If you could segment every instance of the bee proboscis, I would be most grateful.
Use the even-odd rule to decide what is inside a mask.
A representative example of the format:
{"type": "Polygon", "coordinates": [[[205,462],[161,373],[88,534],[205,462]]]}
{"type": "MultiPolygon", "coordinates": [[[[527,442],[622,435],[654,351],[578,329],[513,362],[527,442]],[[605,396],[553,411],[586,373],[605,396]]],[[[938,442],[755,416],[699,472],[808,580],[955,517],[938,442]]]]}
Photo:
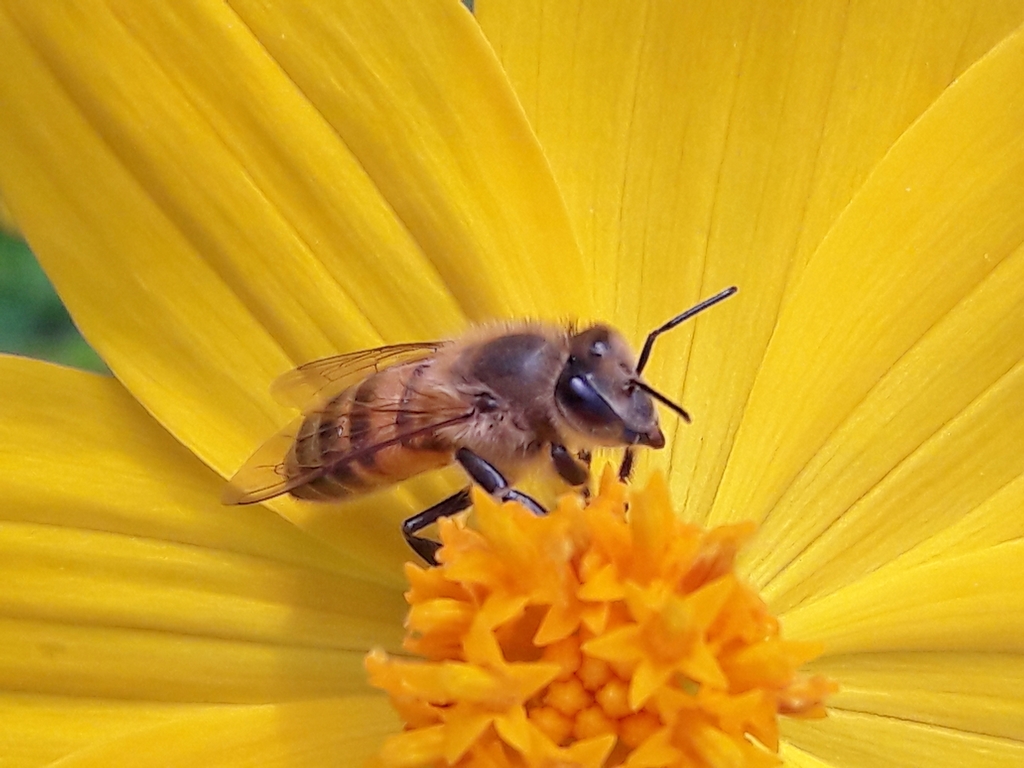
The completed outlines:
{"type": "MultiPolygon", "coordinates": [[[[582,486],[588,480],[590,450],[600,447],[626,448],[619,475],[625,480],[631,471],[634,445],[660,449],[666,444],[653,401],[658,401],[689,422],[686,411],[640,378],[657,336],[736,292],[732,286],[690,308],[649,333],[638,359],[620,332],[602,323],[579,330],[536,321],[515,321],[479,326],[454,340],[393,345],[316,360],[281,376],[270,388],[277,400],[302,408],[304,413],[258,449],[232,478],[222,500],[229,504],[257,503],[286,493],[303,500],[337,501],[385,488],[427,471],[458,462],[474,482],[500,500],[517,500],[540,515],[545,511],[538,502],[510,485],[536,463],[547,459],[567,485],[582,486]]],[[[470,506],[468,487],[404,521],[403,532],[412,549],[432,564],[439,544],[416,534],[438,519],[470,506]]]]}

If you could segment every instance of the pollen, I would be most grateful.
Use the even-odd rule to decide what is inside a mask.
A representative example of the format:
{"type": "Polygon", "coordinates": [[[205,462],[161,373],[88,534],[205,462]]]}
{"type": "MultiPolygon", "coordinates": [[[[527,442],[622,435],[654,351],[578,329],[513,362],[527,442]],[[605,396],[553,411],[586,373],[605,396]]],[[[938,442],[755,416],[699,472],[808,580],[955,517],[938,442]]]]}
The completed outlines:
{"type": "Polygon", "coordinates": [[[683,766],[778,766],[778,717],[825,717],[825,698],[837,688],[828,679],[799,673],[799,666],[822,652],[821,646],[781,639],[779,622],[733,568],[736,554],[755,531],[752,523],[704,530],[677,520],[663,476],[656,474],[643,490],[627,488],[606,470],[598,493],[586,502],[570,494],[548,516],[538,517],[512,502],[500,506],[482,493],[474,497],[473,526],[464,515],[440,523],[439,567],[405,566],[410,585],[405,651],[420,658],[392,657],[376,649],[365,659],[371,683],[387,692],[406,727],[386,741],[377,764],[391,768],[506,766],[510,768],[645,768],[683,766]]]}

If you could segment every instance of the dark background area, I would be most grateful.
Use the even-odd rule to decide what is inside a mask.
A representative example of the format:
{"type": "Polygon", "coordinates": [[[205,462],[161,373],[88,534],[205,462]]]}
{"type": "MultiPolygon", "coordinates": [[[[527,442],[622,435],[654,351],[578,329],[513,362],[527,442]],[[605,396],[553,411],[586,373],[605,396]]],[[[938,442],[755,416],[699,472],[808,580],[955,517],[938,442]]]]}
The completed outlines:
{"type": "Polygon", "coordinates": [[[29,356],[94,371],[107,371],[102,361],[81,337],[57,294],[28,247],[23,241],[5,233],[0,233],[0,352],[29,356]]]}

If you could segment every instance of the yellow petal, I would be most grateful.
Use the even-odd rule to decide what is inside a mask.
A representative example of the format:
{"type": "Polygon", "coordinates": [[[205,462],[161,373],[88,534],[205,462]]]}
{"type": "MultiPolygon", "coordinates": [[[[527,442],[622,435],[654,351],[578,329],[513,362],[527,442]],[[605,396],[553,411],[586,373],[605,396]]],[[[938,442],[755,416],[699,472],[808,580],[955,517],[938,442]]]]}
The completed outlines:
{"type": "Polygon", "coordinates": [[[820,536],[765,590],[766,598],[781,611],[811,596],[823,593],[887,562],[933,532],[941,531],[1024,469],[1024,459],[1017,452],[1024,429],[1024,416],[1019,405],[1024,397],[1024,364],[1019,364],[955,418],[945,424],[918,449],[891,472],[861,500],[844,513],[840,527],[820,536]],[[828,562],[829,573],[819,576],[811,572],[828,562]]]}
{"type": "Polygon", "coordinates": [[[6,701],[10,737],[28,740],[12,752],[55,759],[81,747],[197,711],[211,704],[254,703],[359,692],[365,687],[361,656],[370,644],[398,645],[400,593],[347,575],[342,556],[299,532],[268,510],[224,508],[215,500],[219,479],[163,431],[113,379],[15,358],[0,358],[0,394],[7,414],[0,427],[0,463],[4,502],[0,532],[0,578],[11,587],[0,594],[0,675],[8,690],[23,693],[6,701]]]}
{"type": "Polygon", "coordinates": [[[156,702],[141,702],[136,700],[46,696],[7,691],[0,696],[0,721],[4,724],[0,740],[6,768],[34,768],[50,763],[98,742],[115,739],[127,733],[144,729],[199,712],[212,710],[215,705],[156,702]]]}
{"type": "Polygon", "coordinates": [[[590,299],[561,201],[525,120],[471,17],[455,4],[309,9],[238,4],[233,8],[196,2],[73,9],[12,4],[3,13],[0,68],[20,73],[0,86],[6,108],[0,134],[5,163],[0,178],[3,195],[83,331],[122,381],[176,436],[225,475],[285,420],[266,392],[273,375],[304,359],[388,338],[438,336],[457,330],[464,317],[540,310],[554,314],[590,299]],[[414,46],[397,29],[417,37],[414,46]]]}
{"type": "Polygon", "coordinates": [[[351,562],[346,570],[344,556],[303,534],[274,514],[264,509],[224,507],[217,501],[222,481],[164,431],[115,380],[17,357],[0,356],[0,399],[4,404],[4,418],[0,423],[0,466],[4,504],[0,514],[3,520],[108,532],[254,556],[285,564],[329,572],[358,572],[351,562]]]}
{"type": "Polygon", "coordinates": [[[381,752],[381,759],[385,764],[407,768],[413,768],[417,766],[434,764],[444,756],[445,741],[441,726],[433,726],[419,729],[402,731],[389,736],[381,752]]]}
{"type": "Polygon", "coordinates": [[[535,139],[501,69],[470,15],[457,5],[408,2],[382,13],[358,6],[314,14],[286,4],[276,8],[249,1],[241,12],[292,78],[321,110],[358,158],[472,318],[512,312],[542,312],[549,316],[589,301],[589,285],[580,280],[578,252],[571,237],[563,203],[535,139]],[[310,56],[304,42],[317,46],[317,56],[310,56]],[[378,139],[382,130],[389,132],[387,146],[378,139]],[[337,81],[347,73],[351,78],[339,88],[337,81]]]}
{"type": "Polygon", "coordinates": [[[892,718],[839,711],[834,713],[825,721],[809,721],[791,720],[783,724],[783,736],[801,749],[821,757],[821,761],[797,761],[794,765],[816,768],[822,766],[879,765],[933,766],[937,768],[1005,768],[1021,764],[1024,759],[1024,743],[911,723],[892,718]]]}
{"type": "Polygon", "coordinates": [[[354,581],[276,565],[261,559],[117,535],[26,524],[5,524],[0,531],[3,580],[20,586],[0,597],[4,643],[10,648],[4,667],[30,689],[58,693],[74,690],[93,695],[130,695],[158,700],[258,700],[269,691],[319,691],[327,693],[359,687],[358,677],[349,677],[358,666],[358,650],[382,642],[397,648],[396,594],[354,581]],[[281,664],[292,669],[288,676],[274,672],[281,664]],[[61,668],[64,675],[46,676],[43,671],[61,668]]]}
{"type": "Polygon", "coordinates": [[[949,650],[1024,653],[1024,570],[1018,566],[1024,554],[1024,540],[1017,540],[965,555],[907,569],[894,566],[883,568],[823,598],[800,606],[782,616],[788,634],[802,640],[824,640],[830,655],[863,651],[880,652],[894,650],[940,651],[949,650]]]}
{"type": "Polygon", "coordinates": [[[976,508],[943,531],[910,550],[896,561],[903,567],[929,562],[940,556],[962,554],[974,551],[1007,541],[1024,538],[1024,517],[1019,513],[1024,507],[1024,474],[992,495],[976,508]]]}
{"type": "Polygon", "coordinates": [[[830,708],[893,718],[928,726],[1024,742],[1024,694],[1019,683],[1024,676],[1024,655],[1016,654],[950,651],[922,653],[883,652],[823,658],[807,665],[807,671],[818,671],[843,681],[842,689],[829,700],[830,708]]]}
{"type": "Polygon", "coordinates": [[[274,767],[320,766],[337,762],[340,754],[353,765],[361,765],[379,749],[385,735],[395,731],[398,725],[383,696],[359,696],[342,698],[247,707],[228,707],[202,712],[106,741],[68,757],[60,765],[72,768],[99,768],[123,763],[127,754],[134,766],[200,765],[214,768],[256,765],[274,767]]]}
{"type": "MultiPolygon", "coordinates": [[[[828,583],[864,572],[939,533],[948,549],[967,545],[959,540],[964,530],[951,537],[946,530],[1024,470],[1016,444],[1024,429],[1017,405],[1024,385],[1019,363],[1024,347],[1011,341],[1024,336],[1024,249],[1017,250],[896,362],[835,431],[779,500],[777,515],[790,517],[784,524],[785,538],[755,567],[753,575],[764,582],[779,567],[788,566],[768,590],[780,607],[825,587],[809,570],[830,563],[828,583]],[[841,513],[843,522],[834,535],[825,533],[808,547],[807,541],[841,513]],[[815,510],[815,515],[801,514],[797,510],[815,510]],[[851,548],[851,537],[860,541],[851,548]]],[[[1019,519],[1015,514],[993,515],[993,510],[978,513],[991,522],[987,536],[1019,519]]],[[[938,544],[926,550],[935,553],[944,547],[938,544]]],[[[1013,528],[997,536],[1011,538],[1013,528]]]]}
{"type": "MultiPolygon", "coordinates": [[[[715,506],[713,519],[767,518],[752,567],[761,584],[790,563],[819,535],[843,538],[847,558],[861,558],[858,567],[831,567],[823,579],[834,586],[918,543],[899,528],[908,511],[918,537],[936,529],[927,521],[938,503],[965,512],[1024,470],[1024,454],[1010,449],[1021,427],[1011,402],[1020,397],[1021,374],[1014,365],[1024,354],[1019,337],[994,336],[981,342],[995,360],[971,369],[963,341],[940,324],[985,337],[986,330],[970,321],[979,318],[1012,324],[1015,309],[1000,302],[990,313],[973,300],[987,278],[995,280],[1017,272],[1024,232],[1020,193],[1024,186],[1024,148],[1019,128],[1024,122],[1024,86],[1017,74],[1024,56],[1024,33],[1016,33],[957,81],[887,155],[815,256],[783,312],[754,389],[715,506]],[[782,505],[779,500],[837,428],[849,419],[851,429],[873,429],[876,438],[901,443],[886,464],[843,475],[845,484],[825,507],[782,505]],[[882,377],[906,360],[916,345],[923,345],[922,359],[935,361],[952,387],[928,392],[933,374],[909,362],[910,386],[878,413],[857,410],[882,377]],[[923,390],[931,404],[946,396],[955,408],[912,409],[904,430],[890,428],[887,419],[923,390]],[[866,498],[872,486],[926,439],[919,456],[899,468],[890,489],[880,490],[878,504],[866,498]],[[977,455],[995,461],[983,475],[969,471],[971,455],[986,440],[1000,456],[977,455]],[[957,488],[954,498],[914,494],[911,489],[935,483],[957,488]],[[851,502],[863,497],[864,513],[836,526],[851,502]],[[946,340],[942,347],[927,348],[931,333],[946,340]],[[877,538],[867,538],[884,517],[888,516],[877,538]],[[865,536],[863,546],[849,544],[865,536]]],[[[824,546],[797,562],[791,581],[772,586],[781,594],[808,575],[804,567],[823,564],[824,546]]],[[[824,582],[807,585],[816,592],[827,588],[824,582]]],[[[826,472],[822,488],[835,480],[826,472]]]]}
{"type": "Polygon", "coordinates": [[[835,764],[829,761],[819,759],[798,748],[787,742],[780,743],[780,755],[783,759],[783,764],[784,768],[831,768],[835,764]]]}
{"type": "Polygon", "coordinates": [[[701,295],[736,282],[741,288],[737,298],[662,341],[651,360],[649,379],[694,412],[694,426],[678,426],[671,453],[672,489],[694,519],[704,516],[710,507],[780,302],[841,211],[891,146],[947,86],[1024,18],[1024,6],[1004,4],[938,6],[911,2],[853,5],[846,3],[649,3],[595,6],[578,3],[514,3],[479,0],[476,12],[509,75],[550,159],[583,250],[599,280],[598,308],[636,338],[701,295]]]}

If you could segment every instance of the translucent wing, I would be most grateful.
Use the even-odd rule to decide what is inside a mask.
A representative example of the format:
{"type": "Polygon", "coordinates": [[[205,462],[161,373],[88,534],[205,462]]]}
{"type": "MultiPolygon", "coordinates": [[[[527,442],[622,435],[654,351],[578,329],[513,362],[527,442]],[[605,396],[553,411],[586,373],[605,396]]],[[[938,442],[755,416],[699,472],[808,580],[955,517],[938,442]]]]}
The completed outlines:
{"type": "Polygon", "coordinates": [[[299,475],[288,478],[284,461],[296,439],[306,416],[304,415],[296,418],[278,433],[264,443],[233,476],[222,494],[222,503],[227,504],[246,504],[266,500],[285,493],[317,477],[318,473],[310,473],[309,478],[299,475]]]}
{"type": "MultiPolygon", "coordinates": [[[[296,441],[315,439],[316,435],[302,434],[302,427],[309,414],[298,417],[260,447],[231,479],[222,496],[223,504],[248,504],[262,501],[281,495],[330,473],[337,467],[372,456],[383,449],[399,444],[408,439],[433,434],[438,430],[468,420],[474,416],[474,410],[464,403],[452,402],[429,408],[430,420],[425,424],[421,419],[416,426],[403,429],[396,426],[394,417],[399,411],[397,404],[388,400],[369,405],[370,410],[389,415],[384,428],[370,427],[373,431],[367,438],[366,433],[345,435],[359,447],[346,451],[335,451],[321,455],[319,459],[308,463],[299,470],[290,472],[285,461],[296,441]]],[[[322,429],[347,431],[348,426],[347,418],[323,422],[322,429]]]]}
{"type": "Polygon", "coordinates": [[[434,341],[399,344],[352,352],[320,359],[302,365],[280,376],[271,384],[270,391],[275,400],[282,404],[304,409],[317,401],[326,389],[335,395],[373,372],[395,365],[427,357],[451,342],[447,341],[434,341]]]}

